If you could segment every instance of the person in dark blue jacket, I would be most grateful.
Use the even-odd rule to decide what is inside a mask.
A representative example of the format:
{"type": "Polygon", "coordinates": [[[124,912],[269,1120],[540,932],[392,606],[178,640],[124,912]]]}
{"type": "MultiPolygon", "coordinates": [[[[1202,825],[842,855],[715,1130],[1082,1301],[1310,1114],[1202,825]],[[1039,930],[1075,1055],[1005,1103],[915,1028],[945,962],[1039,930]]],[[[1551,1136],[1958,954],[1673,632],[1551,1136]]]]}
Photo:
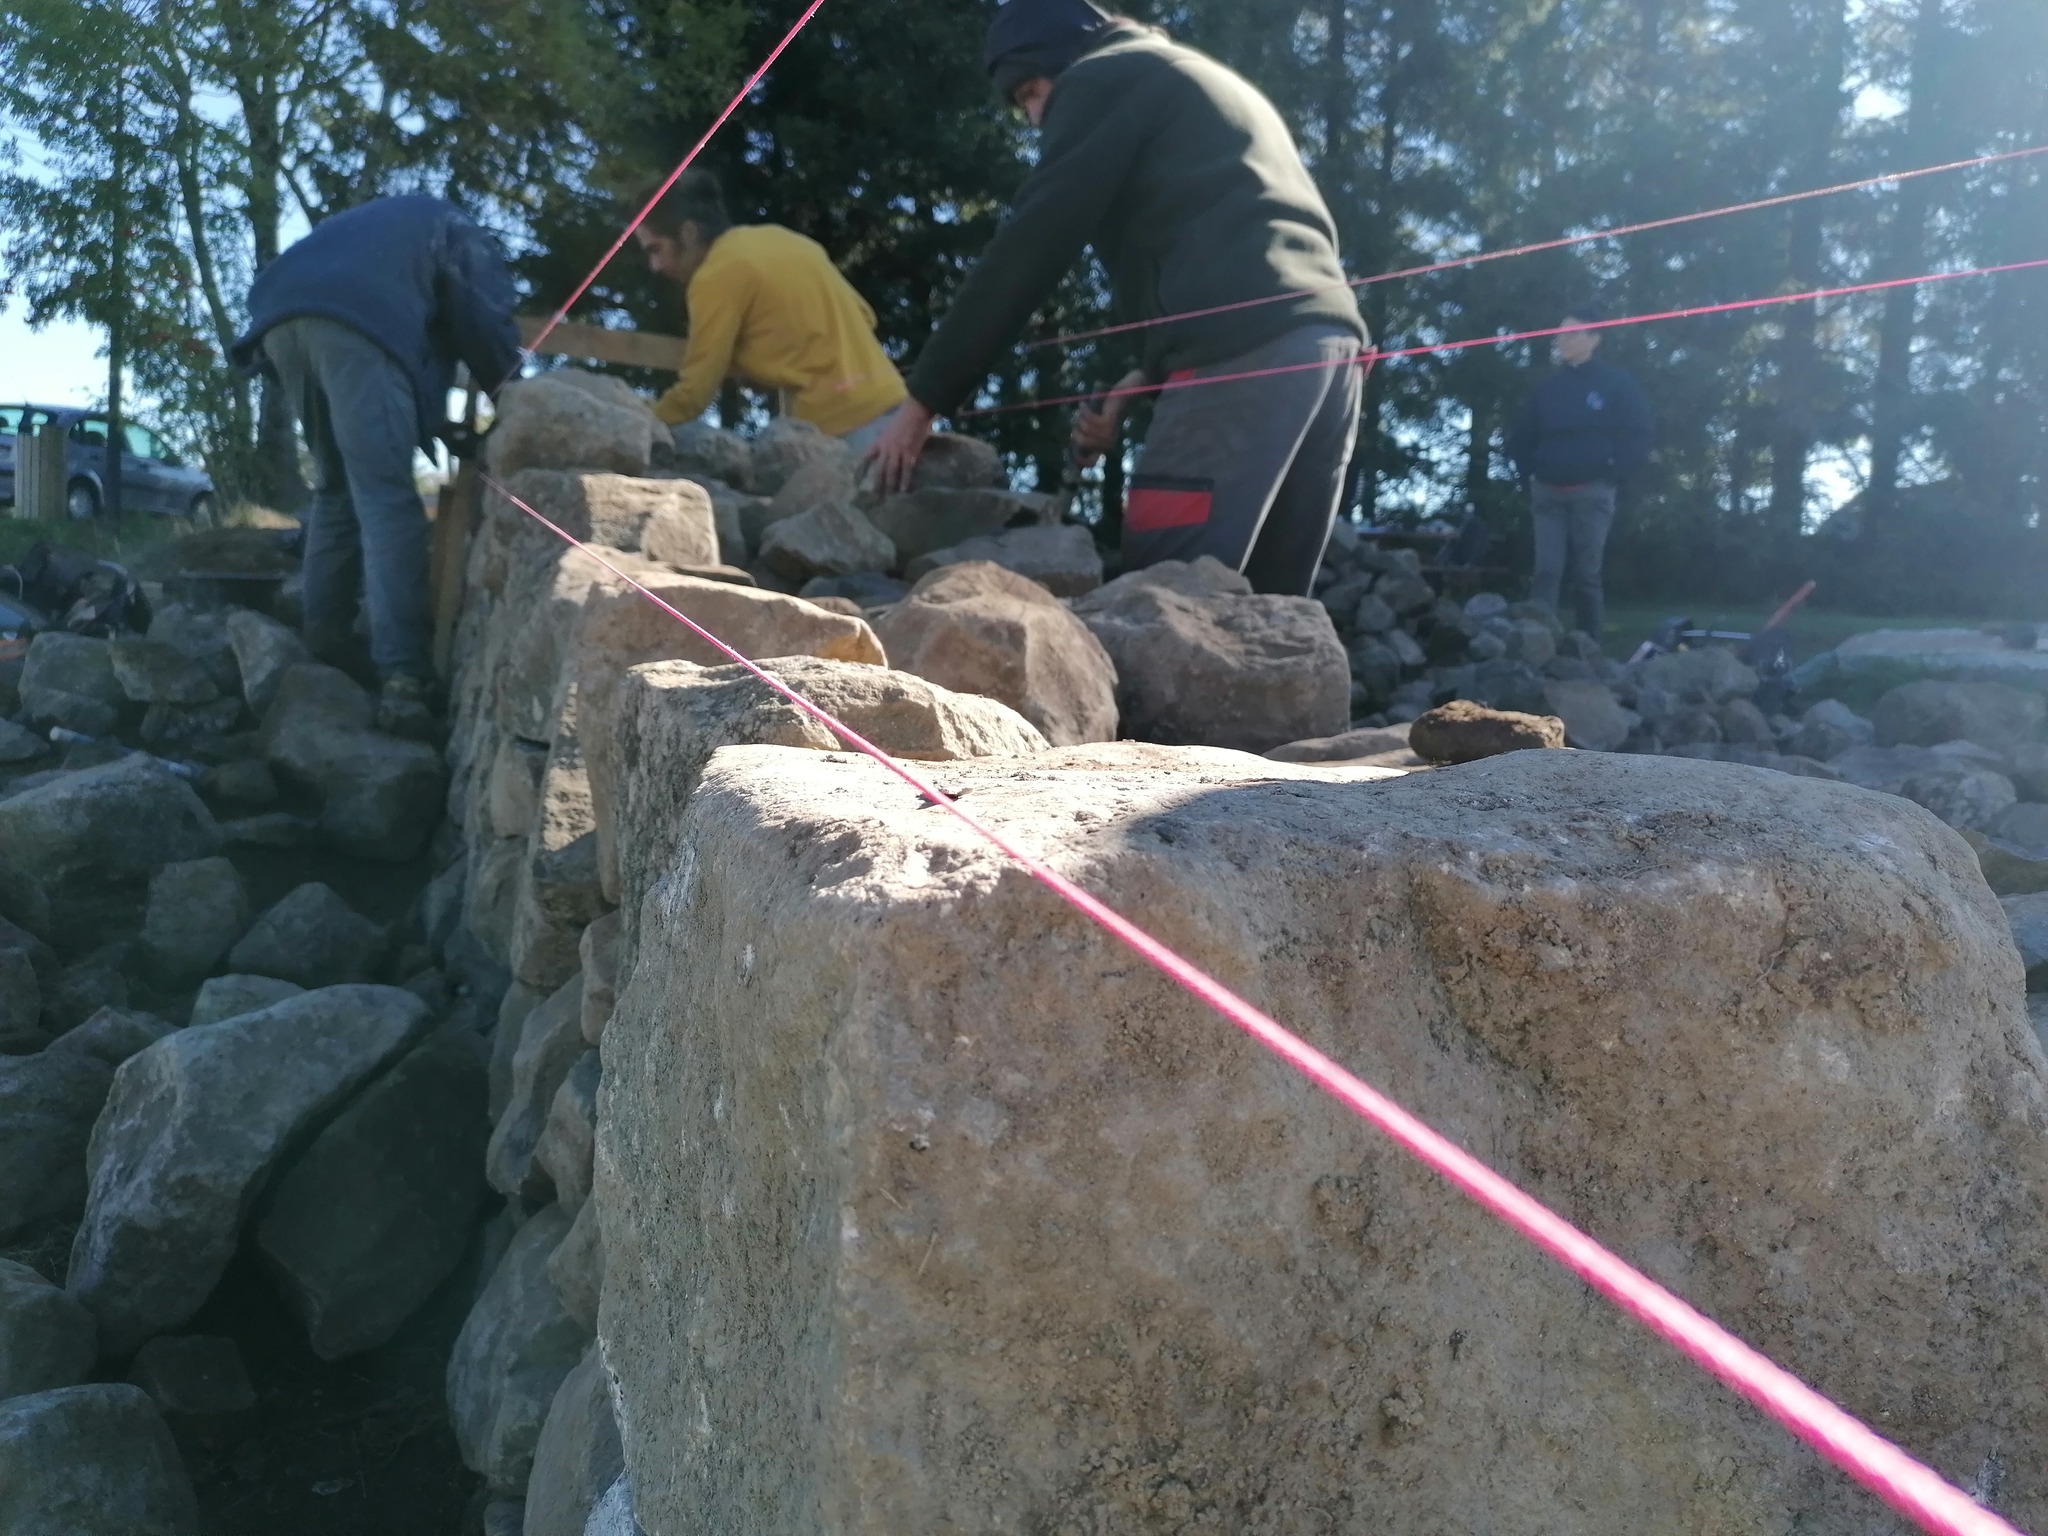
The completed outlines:
{"type": "Polygon", "coordinates": [[[522,363],[512,278],[497,242],[451,204],[428,195],[379,199],[325,220],[259,272],[249,297],[250,328],[233,349],[238,363],[270,374],[283,385],[311,452],[315,493],[305,532],[305,633],[310,648],[325,660],[347,651],[360,606],[367,604],[371,655],[382,682],[377,720],[384,729],[424,735],[432,726],[426,703],[432,673],[428,527],[414,478],[414,451],[449,433],[445,406],[459,360],[483,389],[494,393],[522,363]]]}
{"type": "Polygon", "coordinates": [[[1530,482],[1535,543],[1531,598],[1557,612],[1564,578],[1569,569],[1579,629],[1598,640],[1604,624],[1603,566],[1605,545],[1615,516],[1618,489],[1647,462],[1654,440],[1653,416],[1646,395],[1629,372],[1597,359],[1600,332],[1582,328],[1599,322],[1589,306],[1581,306],[1563,319],[1568,330],[1554,341],[1554,354],[1560,365],[1528,398],[1508,434],[1507,448],[1521,475],[1530,482]]]}

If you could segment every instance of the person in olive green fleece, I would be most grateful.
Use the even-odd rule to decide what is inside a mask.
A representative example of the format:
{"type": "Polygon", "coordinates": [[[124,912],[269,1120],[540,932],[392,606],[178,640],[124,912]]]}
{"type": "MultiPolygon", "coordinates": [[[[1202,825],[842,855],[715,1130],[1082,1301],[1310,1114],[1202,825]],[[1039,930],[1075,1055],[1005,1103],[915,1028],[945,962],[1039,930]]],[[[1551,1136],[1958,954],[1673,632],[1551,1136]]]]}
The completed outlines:
{"type": "MultiPolygon", "coordinates": [[[[1355,440],[1367,331],[1340,261],[1333,221],[1277,111],[1251,84],[1211,58],[1082,0],[1006,0],[990,32],[986,59],[997,90],[1042,129],[1041,154],[1013,209],[920,355],[905,402],[869,454],[885,487],[907,486],[934,420],[959,408],[1082,252],[1092,244],[1110,276],[1121,320],[1136,323],[1141,365],[1120,388],[1164,385],[1126,505],[1124,569],[1208,554],[1243,572],[1260,592],[1308,594],[1336,513],[1355,440]],[[1203,379],[1249,372],[1261,378],[1204,384],[1203,379]]],[[[1127,398],[1113,398],[1078,418],[1073,440],[1087,457],[1113,448],[1127,398]]]]}
{"type": "Polygon", "coordinates": [[[728,376],[783,393],[788,413],[865,451],[906,396],[904,382],[875,335],[876,315],[817,243],[778,225],[733,227],[718,182],[706,171],[692,171],[677,182],[635,232],[653,270],[685,287],[689,314],[688,350],[677,383],[655,403],[655,413],[672,426],[694,421],[707,408],[728,376]]]}

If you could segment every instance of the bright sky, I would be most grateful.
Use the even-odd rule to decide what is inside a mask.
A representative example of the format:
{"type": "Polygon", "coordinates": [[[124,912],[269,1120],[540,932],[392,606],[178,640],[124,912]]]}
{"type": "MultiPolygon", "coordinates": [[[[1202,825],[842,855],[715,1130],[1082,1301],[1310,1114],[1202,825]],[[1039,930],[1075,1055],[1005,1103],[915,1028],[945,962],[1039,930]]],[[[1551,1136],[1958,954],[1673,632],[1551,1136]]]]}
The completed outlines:
{"type": "Polygon", "coordinates": [[[17,303],[0,311],[0,399],[55,405],[92,405],[105,399],[107,377],[103,351],[104,333],[75,322],[57,322],[39,331],[29,329],[22,304],[17,303]]]}

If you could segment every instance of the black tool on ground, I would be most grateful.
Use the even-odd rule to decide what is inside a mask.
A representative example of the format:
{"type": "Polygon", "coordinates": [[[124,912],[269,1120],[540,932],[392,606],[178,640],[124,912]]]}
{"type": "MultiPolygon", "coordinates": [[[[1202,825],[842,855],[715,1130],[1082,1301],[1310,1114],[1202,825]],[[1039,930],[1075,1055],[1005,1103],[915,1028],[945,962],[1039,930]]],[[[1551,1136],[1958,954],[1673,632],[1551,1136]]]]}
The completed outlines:
{"type": "Polygon", "coordinates": [[[1787,624],[1794,612],[1814,594],[1818,583],[1809,581],[1775,611],[1762,628],[1752,633],[1698,628],[1690,618],[1668,618],[1637,650],[1630,660],[1637,663],[1656,655],[1695,650],[1714,643],[1741,650],[1743,659],[1763,681],[1755,702],[1767,712],[1783,708],[1792,701],[1794,661],[1787,624]]]}
{"type": "Polygon", "coordinates": [[[17,565],[0,566],[0,633],[23,639],[43,630],[58,629],[101,638],[112,638],[124,632],[145,632],[151,617],[147,599],[125,567],[64,546],[38,542],[17,565]]]}

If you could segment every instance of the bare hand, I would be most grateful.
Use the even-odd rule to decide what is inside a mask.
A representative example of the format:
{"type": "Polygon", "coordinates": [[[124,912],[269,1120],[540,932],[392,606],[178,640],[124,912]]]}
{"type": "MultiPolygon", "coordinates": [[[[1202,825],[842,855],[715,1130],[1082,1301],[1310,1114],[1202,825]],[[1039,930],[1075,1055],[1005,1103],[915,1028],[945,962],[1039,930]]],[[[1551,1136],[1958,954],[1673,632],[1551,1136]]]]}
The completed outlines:
{"type": "Polygon", "coordinates": [[[886,493],[909,491],[925,444],[931,432],[934,415],[914,399],[909,399],[900,407],[879,438],[863,457],[863,466],[878,489],[886,493]]]}
{"type": "Polygon", "coordinates": [[[1076,460],[1084,468],[1091,467],[1117,445],[1123,419],[1132,397],[1123,392],[1141,387],[1147,382],[1146,375],[1139,371],[1125,375],[1108,394],[1096,401],[1083,405],[1076,415],[1070,439],[1076,460]]]}

